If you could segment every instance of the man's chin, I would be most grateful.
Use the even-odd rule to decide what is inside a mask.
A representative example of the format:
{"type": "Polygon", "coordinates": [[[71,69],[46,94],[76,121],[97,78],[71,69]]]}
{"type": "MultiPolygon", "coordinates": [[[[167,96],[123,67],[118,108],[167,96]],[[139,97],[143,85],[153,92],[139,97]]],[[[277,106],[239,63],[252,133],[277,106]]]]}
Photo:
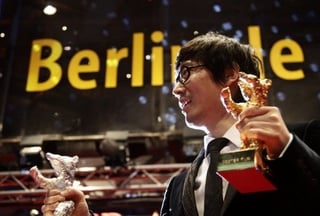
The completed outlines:
{"type": "Polygon", "coordinates": [[[198,130],[202,130],[202,131],[206,130],[203,125],[204,124],[199,124],[194,121],[190,118],[190,115],[188,119],[186,115],[185,117],[185,122],[187,127],[193,129],[198,130]]]}
{"type": "Polygon", "coordinates": [[[191,121],[186,118],[185,117],[185,122],[188,127],[193,129],[197,129],[200,127],[198,125],[194,124],[195,123],[191,121]]]}
{"type": "Polygon", "coordinates": [[[202,126],[200,126],[192,124],[187,124],[187,127],[193,130],[198,130],[206,132],[206,129],[202,126]]]}

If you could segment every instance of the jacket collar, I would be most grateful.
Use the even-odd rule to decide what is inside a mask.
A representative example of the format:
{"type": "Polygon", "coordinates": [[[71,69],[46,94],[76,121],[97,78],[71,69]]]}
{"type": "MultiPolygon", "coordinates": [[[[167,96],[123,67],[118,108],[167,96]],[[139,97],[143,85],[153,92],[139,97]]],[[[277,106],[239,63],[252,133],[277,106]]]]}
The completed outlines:
{"type": "MultiPolygon", "coordinates": [[[[195,179],[198,172],[199,167],[201,163],[204,158],[205,152],[203,148],[199,153],[198,155],[191,165],[190,169],[188,171],[184,182],[182,194],[182,205],[184,210],[184,214],[187,216],[198,216],[198,210],[197,212],[196,202],[194,194],[195,183],[195,179]]],[[[228,187],[223,206],[221,216],[224,213],[231,202],[233,198],[236,194],[237,192],[234,187],[232,187],[229,183],[228,187]]]]}
{"type": "Polygon", "coordinates": [[[194,195],[195,180],[199,167],[201,163],[204,158],[204,149],[202,149],[196,158],[191,165],[190,169],[189,169],[185,179],[182,195],[182,203],[185,215],[188,216],[197,216],[198,214],[196,206],[196,203],[194,195]]]}

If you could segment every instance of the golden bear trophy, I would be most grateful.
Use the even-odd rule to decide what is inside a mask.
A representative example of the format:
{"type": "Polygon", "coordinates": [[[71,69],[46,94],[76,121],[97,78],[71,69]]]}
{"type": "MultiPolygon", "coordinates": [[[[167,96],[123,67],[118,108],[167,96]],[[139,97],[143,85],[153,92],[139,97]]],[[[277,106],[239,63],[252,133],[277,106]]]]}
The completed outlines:
{"type": "MultiPolygon", "coordinates": [[[[242,139],[240,150],[221,154],[218,167],[218,174],[224,178],[241,193],[249,193],[263,191],[275,190],[274,185],[269,182],[264,175],[269,170],[264,164],[262,158],[262,150],[257,140],[253,139],[242,139]]],[[[246,102],[240,103],[235,103],[232,99],[229,87],[224,88],[221,92],[221,99],[225,106],[226,110],[232,114],[236,119],[245,108],[252,107],[258,107],[267,105],[267,96],[272,83],[270,79],[260,79],[256,76],[251,74],[247,74],[243,72],[239,72],[239,76],[238,85],[242,94],[242,95],[246,102]]]]}

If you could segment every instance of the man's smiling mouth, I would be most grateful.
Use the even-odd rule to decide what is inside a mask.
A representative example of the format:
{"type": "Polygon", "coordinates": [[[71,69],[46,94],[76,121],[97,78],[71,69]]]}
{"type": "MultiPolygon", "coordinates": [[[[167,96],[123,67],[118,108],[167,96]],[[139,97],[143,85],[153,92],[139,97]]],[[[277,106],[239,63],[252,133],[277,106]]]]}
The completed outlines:
{"type": "Polygon", "coordinates": [[[184,110],[187,105],[191,103],[191,100],[187,99],[189,100],[186,100],[180,101],[180,107],[182,111],[184,110]]]}

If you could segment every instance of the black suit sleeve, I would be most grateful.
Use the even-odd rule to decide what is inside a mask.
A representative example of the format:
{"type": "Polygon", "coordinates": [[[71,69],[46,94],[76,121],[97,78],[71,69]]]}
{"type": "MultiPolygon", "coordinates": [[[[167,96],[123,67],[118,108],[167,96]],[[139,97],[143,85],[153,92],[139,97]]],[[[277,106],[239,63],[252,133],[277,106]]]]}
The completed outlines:
{"type": "Polygon", "coordinates": [[[174,180],[174,177],[170,182],[166,189],[163,200],[160,213],[161,216],[169,216],[170,214],[170,197],[172,189],[172,185],[174,180]]]}
{"type": "Polygon", "coordinates": [[[271,171],[271,178],[272,180],[278,188],[286,190],[298,190],[301,192],[310,192],[312,193],[320,191],[320,121],[314,120],[303,124],[301,124],[289,127],[289,129],[294,135],[293,140],[283,156],[279,159],[272,161],[267,161],[271,171]]]}
{"type": "Polygon", "coordinates": [[[290,124],[288,125],[288,129],[293,133],[295,134],[305,143],[319,155],[320,155],[320,120],[315,119],[307,122],[295,124],[290,124]]]}
{"type": "Polygon", "coordinates": [[[160,215],[163,216],[167,216],[171,215],[176,216],[184,216],[184,212],[182,204],[182,194],[184,181],[187,173],[187,169],[177,176],[173,177],[168,186],[165,193],[161,208],[160,215]]]}

